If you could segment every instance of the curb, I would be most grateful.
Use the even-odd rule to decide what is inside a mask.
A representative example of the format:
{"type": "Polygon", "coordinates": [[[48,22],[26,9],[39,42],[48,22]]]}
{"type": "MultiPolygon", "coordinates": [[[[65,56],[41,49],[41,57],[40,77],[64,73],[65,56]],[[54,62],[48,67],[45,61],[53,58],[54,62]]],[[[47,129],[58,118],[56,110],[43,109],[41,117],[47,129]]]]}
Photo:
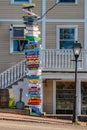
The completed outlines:
{"type": "Polygon", "coordinates": [[[0,120],[4,120],[13,121],[20,121],[27,122],[40,123],[53,124],[63,123],[64,124],[63,122],[55,122],[45,121],[33,120],[20,119],[7,118],[0,118],[0,120]]]}
{"type": "MultiPolygon", "coordinates": [[[[27,122],[39,123],[52,124],[63,124],[61,125],[65,124],[69,125],[73,125],[72,121],[70,120],[56,119],[49,118],[43,117],[42,117],[28,116],[15,114],[1,113],[0,114],[0,120],[16,121],[27,122]]],[[[87,126],[87,122],[80,122],[80,126],[87,126]]]]}
{"type": "Polygon", "coordinates": [[[14,114],[8,115],[10,114],[5,113],[5,116],[4,114],[0,114],[0,120],[6,120],[13,121],[17,121],[30,122],[41,123],[54,124],[62,123],[63,124],[72,124],[72,122],[67,120],[68,121],[64,120],[60,119],[61,120],[57,119],[53,119],[42,117],[26,116],[24,116],[20,115],[22,116],[14,114]]]}

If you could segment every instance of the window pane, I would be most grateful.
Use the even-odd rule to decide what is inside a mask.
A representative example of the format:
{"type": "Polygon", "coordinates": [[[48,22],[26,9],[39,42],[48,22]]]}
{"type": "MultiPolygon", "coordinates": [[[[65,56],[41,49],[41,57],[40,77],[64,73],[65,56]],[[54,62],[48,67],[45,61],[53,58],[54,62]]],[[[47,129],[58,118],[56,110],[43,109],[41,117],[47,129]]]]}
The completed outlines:
{"type": "Polygon", "coordinates": [[[81,82],[81,106],[82,114],[87,115],[87,82],[81,82]]]}
{"type": "Polygon", "coordinates": [[[75,3],[75,0],[60,0],[60,2],[64,2],[65,4],[65,2],[70,3],[68,2],[75,3]]]}
{"type": "Polygon", "coordinates": [[[13,43],[13,51],[19,51],[19,41],[18,40],[14,40],[13,43]]]}
{"type": "Polygon", "coordinates": [[[74,41],[60,41],[60,49],[71,49],[73,46],[74,41]]]}
{"type": "Polygon", "coordinates": [[[22,27],[23,28],[19,27],[14,27],[13,30],[13,36],[16,37],[23,37],[24,35],[24,28],[22,27]]]}
{"type": "Polygon", "coordinates": [[[28,2],[30,0],[14,0],[14,2],[28,2]]]}
{"type": "Polygon", "coordinates": [[[25,40],[14,40],[13,43],[13,52],[23,52],[24,50],[25,44],[29,42],[25,40]]]}
{"type": "Polygon", "coordinates": [[[75,29],[73,28],[61,28],[60,31],[60,49],[71,49],[75,40],[75,29]]]}
{"type": "Polygon", "coordinates": [[[74,97],[73,99],[74,91],[74,82],[65,82],[61,81],[63,82],[57,82],[56,85],[56,113],[58,114],[62,113],[60,114],[72,114],[73,110],[73,103],[74,97]]]}
{"type": "Polygon", "coordinates": [[[74,29],[60,29],[60,39],[74,39],[73,34],[74,36],[74,29]]]}

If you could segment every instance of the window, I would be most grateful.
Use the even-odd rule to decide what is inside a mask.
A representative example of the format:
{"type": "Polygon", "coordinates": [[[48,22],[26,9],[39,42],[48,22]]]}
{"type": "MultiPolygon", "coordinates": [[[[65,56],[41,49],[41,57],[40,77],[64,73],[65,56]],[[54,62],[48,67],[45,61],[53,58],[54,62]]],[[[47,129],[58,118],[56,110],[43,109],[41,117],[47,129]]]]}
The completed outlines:
{"type": "Polygon", "coordinates": [[[11,52],[18,53],[20,53],[24,51],[24,47],[27,42],[28,44],[28,41],[24,39],[24,31],[25,27],[21,26],[22,27],[18,26],[14,26],[12,27],[11,25],[10,34],[11,39],[10,42],[11,48],[11,52]]]}
{"type": "Polygon", "coordinates": [[[77,0],[57,0],[57,2],[62,3],[77,3],[77,0]]]}
{"type": "Polygon", "coordinates": [[[64,49],[63,48],[65,49],[72,48],[73,44],[75,40],[75,29],[73,28],[61,28],[60,31],[60,37],[59,35],[60,39],[60,49],[64,49]]]}
{"type": "Polygon", "coordinates": [[[87,115],[87,82],[81,82],[81,110],[82,114],[87,115]]]}
{"type": "Polygon", "coordinates": [[[11,3],[14,4],[14,3],[16,4],[27,3],[25,2],[30,3],[33,1],[31,0],[11,0],[11,3]]]}
{"type": "Polygon", "coordinates": [[[73,26],[69,27],[71,26],[60,26],[62,27],[58,27],[57,30],[57,48],[62,49],[71,49],[73,45],[73,44],[77,39],[77,28],[73,26]]]}
{"type": "Polygon", "coordinates": [[[62,114],[72,114],[73,110],[73,103],[74,97],[73,99],[74,91],[75,88],[73,87],[75,86],[74,82],[70,81],[69,82],[65,81],[61,81],[63,82],[56,82],[56,113],[59,114],[59,113],[62,114]]]}
{"type": "Polygon", "coordinates": [[[14,2],[28,2],[30,0],[14,0],[14,2]]]}
{"type": "Polygon", "coordinates": [[[75,0],[59,0],[59,2],[64,2],[65,3],[66,2],[71,3],[75,3],[75,0]]]}

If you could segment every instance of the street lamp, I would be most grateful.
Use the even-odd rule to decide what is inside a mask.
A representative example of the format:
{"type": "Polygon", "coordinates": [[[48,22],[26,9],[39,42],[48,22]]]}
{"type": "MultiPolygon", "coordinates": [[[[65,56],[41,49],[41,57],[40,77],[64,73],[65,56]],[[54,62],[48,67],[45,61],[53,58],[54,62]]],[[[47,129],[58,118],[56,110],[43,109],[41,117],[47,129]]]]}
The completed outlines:
{"type": "Polygon", "coordinates": [[[81,43],[80,44],[77,40],[73,45],[73,51],[75,59],[74,62],[75,60],[75,87],[74,98],[74,102],[73,106],[74,104],[73,109],[73,122],[77,122],[78,120],[77,107],[77,66],[78,58],[80,54],[82,48],[81,43]]]}

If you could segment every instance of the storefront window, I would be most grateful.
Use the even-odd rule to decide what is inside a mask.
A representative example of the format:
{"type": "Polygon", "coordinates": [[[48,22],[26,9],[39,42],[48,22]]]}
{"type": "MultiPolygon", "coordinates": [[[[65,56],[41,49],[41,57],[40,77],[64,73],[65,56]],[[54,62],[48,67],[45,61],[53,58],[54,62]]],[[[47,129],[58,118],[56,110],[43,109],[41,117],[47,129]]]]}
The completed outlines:
{"type": "Polygon", "coordinates": [[[74,89],[74,82],[70,82],[64,81],[66,82],[57,82],[56,85],[56,113],[59,114],[72,114],[73,112],[73,103],[74,89]]]}
{"type": "Polygon", "coordinates": [[[81,100],[82,98],[81,106],[82,114],[87,114],[87,82],[81,82],[81,100]]]}

